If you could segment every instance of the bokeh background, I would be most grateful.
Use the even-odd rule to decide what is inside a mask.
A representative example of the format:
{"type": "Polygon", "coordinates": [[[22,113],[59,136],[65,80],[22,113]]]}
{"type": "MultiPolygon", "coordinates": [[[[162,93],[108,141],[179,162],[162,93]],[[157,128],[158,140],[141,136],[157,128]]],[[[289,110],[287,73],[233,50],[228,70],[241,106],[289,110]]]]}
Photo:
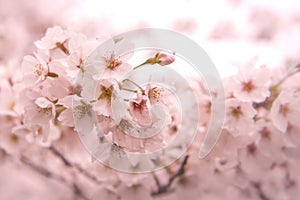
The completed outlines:
{"type": "Polygon", "coordinates": [[[67,0],[61,1],[57,0],[49,1],[34,0],[29,2],[19,0],[9,1],[1,0],[0,12],[1,16],[1,25],[0,29],[1,41],[1,62],[8,62],[13,58],[21,58],[23,54],[31,52],[33,47],[32,42],[40,38],[49,26],[57,25],[82,32],[91,38],[96,37],[102,38],[111,36],[122,32],[145,27],[170,29],[183,33],[190,37],[206,50],[214,61],[223,76],[227,75],[230,67],[240,62],[245,62],[257,57],[264,63],[273,67],[279,66],[285,63],[296,62],[299,51],[299,28],[300,18],[299,13],[300,1],[294,0],[277,1],[259,0],[214,0],[207,2],[192,0],[162,1],[157,0],[147,1],[123,1],[115,0],[109,1],[87,0],[67,0]]]}
{"type": "MultiPolygon", "coordinates": [[[[208,54],[212,58],[222,77],[235,73],[236,67],[254,60],[273,68],[284,66],[288,67],[300,63],[300,1],[294,0],[275,1],[263,0],[213,0],[209,1],[189,0],[164,1],[158,0],[145,1],[131,0],[127,1],[115,0],[106,1],[102,0],[0,0],[0,79],[16,72],[24,55],[31,54],[34,48],[33,42],[42,37],[48,27],[58,25],[64,28],[84,33],[90,38],[106,38],[123,32],[141,28],[161,28],[174,30],[186,35],[198,43],[208,54]]],[[[51,155],[38,147],[19,144],[26,146],[26,151],[22,154],[26,157],[7,156],[6,151],[0,150],[0,199],[69,199],[76,198],[72,195],[76,189],[76,185],[72,189],[58,180],[60,176],[49,179],[49,172],[34,168],[27,158],[30,157],[53,171],[63,175],[69,179],[82,179],[76,175],[81,168],[74,168],[71,174],[64,171],[69,165],[60,161],[53,148],[51,155]]],[[[58,145],[66,157],[76,163],[80,163],[82,167],[89,166],[89,172],[96,172],[101,177],[112,176],[104,170],[101,172],[97,171],[97,163],[91,164],[90,157],[80,143],[76,136],[66,136],[58,145]]],[[[1,149],[10,148],[8,152],[14,152],[14,146],[1,137],[0,145],[1,149]]],[[[5,123],[1,123],[0,132],[5,130],[5,123]]],[[[86,183],[86,188],[96,183],[91,181],[86,183]]],[[[94,196],[104,194],[100,192],[94,196]]]]}

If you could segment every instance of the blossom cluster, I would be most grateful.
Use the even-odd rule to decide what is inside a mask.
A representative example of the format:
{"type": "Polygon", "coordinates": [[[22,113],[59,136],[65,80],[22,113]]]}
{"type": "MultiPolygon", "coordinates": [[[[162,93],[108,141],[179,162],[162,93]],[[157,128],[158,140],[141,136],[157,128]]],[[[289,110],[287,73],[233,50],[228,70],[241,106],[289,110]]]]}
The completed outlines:
{"type": "MultiPolygon", "coordinates": [[[[28,144],[36,148],[51,151],[63,161],[67,167],[73,166],[75,173],[83,174],[90,182],[81,182],[82,190],[92,195],[88,195],[77,188],[82,198],[105,199],[136,199],[140,197],[144,199],[180,199],[189,198],[218,199],[222,197],[228,199],[292,199],[299,196],[299,167],[300,127],[298,120],[300,109],[299,66],[273,69],[251,62],[239,67],[237,74],[224,79],[226,114],[221,137],[214,149],[206,158],[198,160],[198,150],[210,123],[213,92],[206,89],[205,80],[198,77],[189,77],[189,82],[198,100],[197,106],[201,116],[198,132],[197,137],[186,153],[190,159],[176,161],[172,166],[168,166],[152,174],[130,175],[93,165],[91,161],[84,159],[89,155],[81,154],[67,159],[57,150],[66,145],[71,149],[76,148],[66,140],[74,140],[77,131],[89,131],[75,128],[74,120],[80,119],[81,127],[87,127],[93,122],[85,118],[94,109],[98,121],[106,139],[119,148],[140,153],[150,152],[165,145],[179,132],[182,121],[179,104],[171,92],[159,86],[150,84],[140,85],[130,78],[124,78],[125,74],[148,65],[157,65],[161,67],[170,67],[175,61],[175,55],[158,52],[152,55],[139,65],[133,66],[128,62],[133,55],[120,56],[122,49],[132,44],[124,38],[111,40],[111,44],[93,60],[91,79],[99,82],[95,91],[89,91],[89,85],[78,84],[78,77],[86,72],[86,60],[93,50],[101,43],[97,40],[90,41],[85,35],[58,27],[48,28],[45,36],[40,40],[35,42],[35,49],[32,55],[25,56],[18,72],[4,74],[0,81],[0,109],[1,141],[0,146],[7,154],[19,156],[28,144]],[[135,123],[140,127],[147,127],[154,123],[155,115],[152,109],[157,104],[163,105],[167,110],[166,125],[155,137],[137,139],[128,133],[134,131],[131,125],[135,123]],[[115,94],[121,92],[126,93],[129,98],[116,99],[127,105],[127,114],[132,121],[125,119],[118,121],[113,118],[112,102],[116,100],[115,94]],[[80,101],[83,97],[90,98],[91,107],[85,101],[80,101]],[[73,106],[73,99],[79,98],[80,105],[73,106]],[[87,188],[93,182],[92,190],[87,188]],[[84,160],[81,166],[76,164],[84,160]]],[[[34,167],[31,162],[25,161],[29,165],[34,167]]],[[[69,177],[58,180],[73,179],[69,177]]],[[[144,128],[143,133],[147,133],[144,128]]]]}

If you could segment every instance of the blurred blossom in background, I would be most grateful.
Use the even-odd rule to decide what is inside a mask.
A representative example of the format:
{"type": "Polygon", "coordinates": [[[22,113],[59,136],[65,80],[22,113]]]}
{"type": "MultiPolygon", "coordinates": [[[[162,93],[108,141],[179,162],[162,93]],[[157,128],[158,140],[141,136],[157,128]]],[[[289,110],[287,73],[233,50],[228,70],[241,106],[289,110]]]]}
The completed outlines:
{"type": "Polygon", "coordinates": [[[214,61],[222,75],[226,75],[231,67],[239,62],[243,62],[257,57],[263,63],[273,66],[279,66],[285,63],[292,63],[297,62],[297,54],[299,50],[298,43],[299,16],[298,11],[300,2],[291,0],[271,2],[267,1],[250,1],[244,0],[212,1],[203,3],[195,0],[178,1],[174,2],[168,1],[149,1],[145,2],[137,1],[100,1],[94,0],[70,1],[42,1],[36,0],[28,2],[20,1],[5,1],[1,0],[1,59],[9,63],[10,58],[30,52],[33,48],[30,44],[42,36],[48,27],[55,25],[81,32],[90,37],[108,38],[119,33],[135,29],[149,27],[171,29],[187,35],[205,49],[214,61]]]}
{"type": "MultiPolygon", "coordinates": [[[[258,150],[254,141],[269,137],[268,132],[290,131],[290,123],[294,123],[299,112],[283,119],[278,117],[278,113],[282,113],[286,102],[290,102],[290,108],[300,108],[299,101],[291,101],[295,98],[299,99],[299,94],[295,95],[287,92],[280,95],[268,85],[263,79],[280,80],[286,72],[300,63],[300,1],[290,0],[281,1],[255,0],[218,0],[206,1],[190,0],[166,1],[154,0],[150,1],[92,0],[33,0],[29,1],[19,0],[0,0],[0,151],[0,199],[136,199],[199,199],[230,199],[293,200],[299,198],[299,148],[292,149],[300,144],[299,129],[288,139],[279,134],[273,138],[272,144],[265,141],[260,143],[262,148],[258,150]],[[56,142],[45,147],[32,144],[12,133],[12,128],[16,133],[15,127],[21,125],[19,119],[27,116],[20,116],[13,112],[21,109],[15,100],[21,96],[17,92],[22,85],[13,85],[22,79],[21,63],[25,55],[32,55],[36,50],[34,42],[43,37],[49,27],[59,26],[66,30],[82,33],[90,40],[94,40],[98,44],[115,35],[131,30],[143,28],[160,28],[173,30],[188,36],[202,47],[212,59],[224,80],[224,86],[229,88],[226,92],[228,97],[239,90],[240,79],[228,80],[229,76],[238,74],[243,76],[249,72],[249,79],[258,77],[254,85],[258,90],[252,94],[237,93],[237,99],[230,99],[227,103],[227,124],[224,138],[220,140],[216,150],[206,159],[200,161],[197,156],[190,158],[186,168],[185,177],[179,180],[172,187],[173,192],[158,196],[150,193],[158,187],[152,176],[142,175],[132,176],[115,172],[93,161],[80,142],[76,133],[67,126],[57,129],[51,129],[52,137],[56,142]],[[251,131],[259,129],[261,134],[249,134],[251,139],[227,133],[237,131],[243,132],[243,126],[249,125],[248,118],[252,120],[257,110],[262,115],[266,114],[258,108],[268,108],[267,101],[264,105],[260,104],[261,99],[273,94],[278,98],[270,112],[270,117],[276,124],[260,122],[258,116],[251,131]],[[264,70],[256,72],[239,70],[240,66],[253,65],[266,66],[276,72],[270,78],[264,70]],[[241,108],[245,110],[246,121],[234,121],[241,108]],[[226,175],[219,182],[211,176],[219,176],[226,171],[226,175]],[[259,151],[265,156],[248,157],[249,152],[253,154],[259,151]],[[291,160],[277,152],[283,150],[290,156],[291,160]],[[273,159],[267,164],[264,159],[266,155],[273,159]],[[247,173],[251,174],[252,180],[245,178],[247,173]],[[273,173],[264,173],[270,169],[273,173]],[[228,148],[224,152],[222,146],[228,148]],[[274,150],[275,146],[281,150],[274,150]],[[246,186],[249,181],[251,186],[246,186]],[[277,158],[281,162],[275,162],[277,158]],[[264,164],[256,166],[260,162],[264,164]]],[[[291,87],[297,87],[299,76],[282,86],[287,90],[291,87]]],[[[158,177],[167,177],[175,170],[171,168],[162,172],[158,172],[158,177]]],[[[248,85],[241,89],[251,90],[253,85],[248,85]]],[[[161,182],[168,182],[167,178],[161,182]]],[[[197,151],[193,149],[191,154],[197,151]]],[[[203,105],[209,103],[204,101],[203,105]]]]}

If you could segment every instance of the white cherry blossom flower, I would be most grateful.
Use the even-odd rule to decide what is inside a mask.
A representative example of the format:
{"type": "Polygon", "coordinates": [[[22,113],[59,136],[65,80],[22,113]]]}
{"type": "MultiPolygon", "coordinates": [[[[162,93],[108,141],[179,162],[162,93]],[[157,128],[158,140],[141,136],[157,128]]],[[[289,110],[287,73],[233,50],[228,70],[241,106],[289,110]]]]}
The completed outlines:
{"type": "Polygon", "coordinates": [[[285,90],[280,93],[280,94],[275,100],[272,105],[271,111],[270,112],[270,116],[273,122],[274,126],[278,129],[283,132],[287,132],[288,125],[290,122],[293,126],[299,124],[300,108],[300,95],[296,94],[294,90],[285,90]]]}
{"type": "Polygon", "coordinates": [[[239,68],[238,73],[237,75],[231,77],[227,82],[228,86],[232,91],[234,96],[238,99],[242,101],[249,102],[256,102],[258,103],[264,101],[270,95],[269,88],[270,77],[268,69],[264,67],[256,68],[249,64],[239,68]]]}
{"type": "Polygon", "coordinates": [[[226,114],[224,127],[230,131],[233,135],[248,134],[248,133],[244,131],[248,130],[253,124],[254,126],[254,117],[257,112],[252,106],[252,104],[248,102],[242,102],[234,98],[232,98],[226,100],[226,114]]]}
{"type": "Polygon", "coordinates": [[[88,70],[94,73],[93,77],[95,80],[108,79],[113,78],[119,80],[128,72],[133,69],[126,61],[132,56],[132,52],[128,52],[128,50],[133,50],[134,45],[129,40],[123,39],[116,41],[112,39],[106,42],[102,47],[102,49],[91,55],[93,56],[89,58],[89,63],[86,63],[87,70],[88,70]]]}
{"type": "MultiPolygon", "coordinates": [[[[45,36],[40,40],[35,42],[36,47],[43,50],[48,50],[56,48],[61,48],[63,47],[59,47],[70,37],[70,32],[62,29],[62,28],[58,26],[55,26],[51,28],[48,28],[45,36]]],[[[66,48],[65,51],[67,52],[66,48]]]]}

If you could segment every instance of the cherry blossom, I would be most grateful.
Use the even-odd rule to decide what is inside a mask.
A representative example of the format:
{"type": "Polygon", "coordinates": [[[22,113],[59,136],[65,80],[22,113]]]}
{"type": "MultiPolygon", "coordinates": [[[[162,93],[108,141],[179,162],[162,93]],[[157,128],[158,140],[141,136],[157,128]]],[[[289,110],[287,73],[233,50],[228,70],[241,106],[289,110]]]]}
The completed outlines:
{"type": "Polygon", "coordinates": [[[28,56],[24,58],[22,67],[23,67],[24,74],[27,74],[32,77],[35,78],[36,82],[35,80],[36,83],[43,81],[47,78],[49,70],[49,68],[48,63],[41,58],[38,54],[35,54],[35,57],[31,56],[28,56]]]}
{"type": "Polygon", "coordinates": [[[36,143],[41,146],[45,147],[49,147],[54,141],[58,140],[61,136],[61,130],[50,121],[49,124],[43,125],[27,126],[29,125],[21,125],[17,126],[12,129],[13,133],[20,137],[24,137],[24,134],[27,142],[32,143],[36,143]]]}
{"type": "Polygon", "coordinates": [[[126,61],[132,56],[132,52],[128,52],[128,50],[133,50],[133,43],[125,39],[115,40],[112,39],[107,41],[104,45],[101,50],[94,54],[92,59],[92,63],[86,63],[86,66],[92,68],[92,71],[95,71],[95,75],[92,77],[96,80],[107,79],[113,78],[119,80],[127,73],[132,70],[132,66],[129,65],[126,61]]]}
{"type": "Polygon", "coordinates": [[[37,136],[37,135],[41,135],[43,140],[41,141],[46,142],[50,133],[50,125],[55,116],[55,106],[53,102],[46,98],[41,96],[40,95],[39,93],[31,91],[24,91],[22,97],[20,98],[27,99],[24,106],[24,117],[23,121],[24,125],[29,131],[30,132],[37,136]]]}
{"type": "Polygon", "coordinates": [[[57,103],[56,110],[58,114],[59,115],[57,119],[63,124],[61,125],[65,125],[70,127],[74,127],[74,120],[72,106],[72,102],[73,96],[71,95],[67,96],[66,96],[58,101],[57,103]]]}
{"type": "Polygon", "coordinates": [[[13,89],[9,82],[10,81],[3,80],[5,81],[1,81],[0,94],[1,103],[0,104],[0,115],[12,116],[14,117],[16,116],[16,112],[14,111],[15,101],[15,97],[13,89]]]}
{"type": "Polygon", "coordinates": [[[45,50],[49,50],[57,48],[61,49],[64,53],[69,54],[69,52],[64,45],[64,44],[66,41],[70,36],[70,32],[67,31],[58,26],[55,26],[55,27],[47,29],[46,35],[40,40],[35,42],[35,44],[37,47],[37,48],[45,50]]]}
{"type": "Polygon", "coordinates": [[[256,68],[250,64],[247,64],[247,65],[240,67],[236,76],[232,76],[230,81],[228,81],[228,86],[232,91],[234,96],[238,99],[242,101],[252,102],[258,102],[258,103],[263,101],[270,95],[269,88],[269,73],[267,68],[265,67],[256,68]]]}
{"type": "Polygon", "coordinates": [[[98,115],[112,116],[111,109],[111,102],[113,97],[112,96],[114,91],[114,87],[118,87],[118,82],[113,79],[105,79],[101,81],[100,80],[95,92],[96,101],[94,105],[95,105],[95,109],[98,115]]]}
{"type": "Polygon", "coordinates": [[[272,121],[273,121],[275,127],[279,129],[280,131],[285,132],[287,131],[288,125],[290,123],[294,125],[298,125],[298,119],[300,112],[299,108],[300,102],[299,94],[298,96],[295,92],[295,91],[291,90],[287,90],[280,93],[280,94],[273,103],[272,106],[270,113],[272,121]]]}
{"type": "Polygon", "coordinates": [[[273,160],[269,157],[265,156],[261,151],[260,147],[255,141],[251,142],[249,140],[249,143],[239,150],[238,155],[238,159],[241,164],[239,167],[239,171],[240,169],[245,174],[247,178],[246,180],[249,181],[256,181],[260,180],[261,177],[263,177],[265,171],[269,169],[271,167],[273,160]],[[259,165],[255,164],[257,163],[261,163],[259,165]]]}
{"type": "Polygon", "coordinates": [[[243,134],[248,134],[243,131],[246,127],[250,127],[254,125],[254,117],[257,112],[254,108],[253,108],[251,103],[238,101],[237,99],[233,98],[231,99],[226,100],[226,111],[225,126],[232,134],[236,135],[243,134]]]}
{"type": "Polygon", "coordinates": [[[87,102],[83,99],[81,98],[76,95],[73,97],[73,101],[74,115],[73,113],[75,123],[77,123],[77,131],[79,132],[83,132],[83,131],[88,133],[92,131],[94,127],[96,118],[95,114],[92,110],[92,104],[89,102],[87,102]]]}
{"type": "Polygon", "coordinates": [[[112,143],[124,148],[125,148],[131,151],[143,151],[144,149],[142,143],[142,141],[138,138],[133,137],[127,134],[122,130],[124,130],[124,126],[123,128],[121,123],[121,125],[118,125],[114,120],[109,117],[103,116],[104,115],[99,115],[98,118],[99,124],[101,128],[105,135],[107,135],[111,134],[111,139],[112,143]]]}
{"type": "Polygon", "coordinates": [[[83,67],[85,59],[91,52],[96,46],[97,42],[95,41],[89,41],[85,35],[84,34],[72,32],[70,39],[68,41],[68,49],[70,53],[70,55],[66,58],[66,62],[68,66],[66,70],[67,76],[73,78],[75,78],[79,69],[83,70],[83,67]]]}
{"type": "Polygon", "coordinates": [[[136,99],[131,99],[130,102],[130,113],[134,120],[139,124],[143,126],[148,126],[150,125],[152,120],[151,120],[149,108],[150,109],[149,101],[146,95],[144,94],[138,93],[136,99]]]}

